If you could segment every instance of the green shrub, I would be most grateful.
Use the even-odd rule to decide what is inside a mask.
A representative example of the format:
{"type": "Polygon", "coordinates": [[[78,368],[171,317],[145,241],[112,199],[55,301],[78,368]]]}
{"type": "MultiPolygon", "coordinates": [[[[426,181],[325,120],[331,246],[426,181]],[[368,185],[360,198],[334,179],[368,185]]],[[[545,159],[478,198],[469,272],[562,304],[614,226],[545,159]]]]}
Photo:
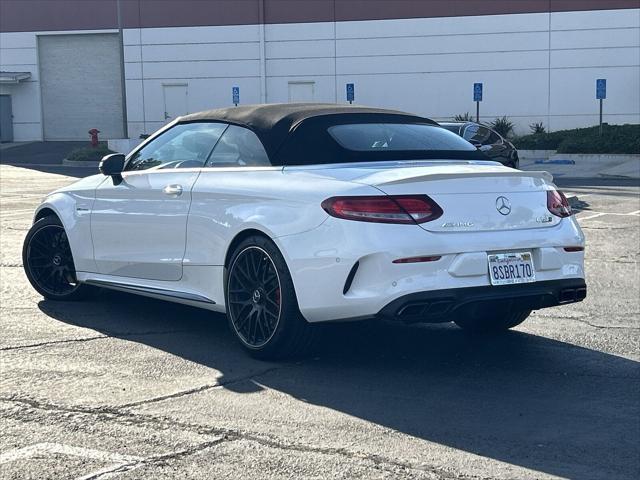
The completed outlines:
{"type": "Polygon", "coordinates": [[[537,133],[520,137],[514,140],[514,144],[518,149],[537,150],[556,150],[560,153],[588,153],[599,154],[603,153],[616,154],[640,154],[640,125],[603,125],[603,133],[600,137],[598,126],[545,133],[537,133]]]}
{"type": "Polygon", "coordinates": [[[530,131],[531,129],[532,134],[541,134],[546,133],[546,129],[543,123],[541,122],[537,122],[529,125],[530,131]]]}
{"type": "Polygon", "coordinates": [[[557,150],[560,144],[566,137],[568,131],[558,131],[554,132],[550,132],[535,134],[531,134],[514,139],[514,144],[518,149],[537,150],[557,150]]]}
{"type": "Polygon", "coordinates": [[[463,113],[465,114],[459,114],[454,116],[454,121],[464,122],[475,121],[475,119],[467,112],[463,113]]]}
{"type": "Polygon", "coordinates": [[[67,160],[72,161],[97,161],[101,160],[103,156],[113,153],[115,153],[108,148],[106,143],[99,143],[98,147],[90,147],[92,146],[77,148],[70,152],[67,156],[67,160]]]}
{"type": "Polygon", "coordinates": [[[489,126],[503,137],[508,138],[513,131],[514,125],[506,116],[497,118],[488,124],[489,126]]]}

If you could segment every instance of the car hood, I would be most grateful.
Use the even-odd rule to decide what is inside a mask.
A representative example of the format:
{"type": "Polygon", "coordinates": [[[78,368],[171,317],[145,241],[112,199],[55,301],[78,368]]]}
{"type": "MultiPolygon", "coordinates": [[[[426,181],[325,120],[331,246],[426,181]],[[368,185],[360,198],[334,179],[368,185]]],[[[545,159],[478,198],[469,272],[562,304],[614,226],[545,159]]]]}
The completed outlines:
{"type": "Polygon", "coordinates": [[[102,174],[97,174],[82,178],[70,184],[60,188],[48,194],[48,195],[52,195],[56,193],[68,192],[81,191],[93,190],[99,186],[107,178],[102,174]]]}

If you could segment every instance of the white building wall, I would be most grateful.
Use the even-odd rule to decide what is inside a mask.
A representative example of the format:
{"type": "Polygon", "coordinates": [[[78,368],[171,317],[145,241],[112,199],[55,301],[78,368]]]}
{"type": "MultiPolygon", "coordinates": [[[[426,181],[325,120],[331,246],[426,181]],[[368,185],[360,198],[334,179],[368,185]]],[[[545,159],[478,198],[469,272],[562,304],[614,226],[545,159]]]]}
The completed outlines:
{"type": "Polygon", "coordinates": [[[551,44],[550,61],[550,125],[553,130],[598,124],[598,105],[595,99],[595,78],[607,78],[607,99],[604,103],[604,121],[614,124],[640,123],[640,9],[593,12],[552,13],[550,20],[550,40],[551,44]]]}
{"type": "Polygon", "coordinates": [[[142,29],[128,29],[124,31],[125,82],[126,86],[129,138],[136,138],[142,133],[151,133],[165,124],[163,86],[178,83],[187,85],[187,113],[208,109],[231,104],[231,87],[240,86],[243,103],[260,103],[260,52],[259,25],[246,26],[190,27],[142,29]]]}
{"type": "MultiPolygon", "coordinates": [[[[472,83],[484,82],[484,100],[481,105],[481,119],[487,121],[506,114],[516,125],[517,132],[526,133],[530,124],[541,121],[551,130],[594,125],[598,120],[598,104],[595,98],[595,79],[608,78],[608,90],[604,120],[610,123],[640,123],[640,9],[462,17],[264,25],[264,82],[267,102],[288,102],[290,82],[314,82],[314,102],[345,102],[345,83],[356,83],[356,103],[406,110],[442,120],[457,114],[476,111],[472,96],[472,83]]],[[[163,124],[160,109],[147,104],[161,105],[159,82],[185,79],[189,84],[189,111],[231,105],[231,86],[241,86],[241,103],[259,103],[261,90],[260,65],[260,30],[259,26],[229,27],[209,27],[142,29],[147,45],[143,49],[146,105],[148,129],[163,124]]]]}
{"type": "MultiPolygon", "coordinates": [[[[473,82],[484,82],[484,100],[481,105],[481,119],[487,121],[505,114],[516,123],[518,133],[527,133],[529,124],[541,121],[551,130],[592,125],[598,122],[598,104],[595,98],[595,78],[607,78],[608,88],[604,120],[610,123],[640,123],[640,9],[622,10],[502,15],[463,17],[265,25],[124,29],[125,78],[129,137],[135,138],[142,133],[150,133],[165,123],[163,84],[187,84],[188,112],[231,105],[231,87],[240,86],[241,103],[287,102],[290,82],[313,82],[314,102],[345,102],[345,83],[355,83],[357,103],[405,110],[443,120],[464,112],[475,113],[472,91],[473,82]]],[[[42,130],[37,64],[36,33],[0,33],[0,70],[32,71],[31,81],[15,86],[2,86],[0,92],[13,94],[16,140],[40,139],[42,130]]]]}
{"type": "Polygon", "coordinates": [[[0,33],[0,71],[31,72],[31,78],[16,84],[0,84],[0,94],[9,94],[12,98],[13,122],[13,134],[15,142],[42,139],[41,106],[36,34],[29,32],[16,32],[14,33],[0,33]]]}

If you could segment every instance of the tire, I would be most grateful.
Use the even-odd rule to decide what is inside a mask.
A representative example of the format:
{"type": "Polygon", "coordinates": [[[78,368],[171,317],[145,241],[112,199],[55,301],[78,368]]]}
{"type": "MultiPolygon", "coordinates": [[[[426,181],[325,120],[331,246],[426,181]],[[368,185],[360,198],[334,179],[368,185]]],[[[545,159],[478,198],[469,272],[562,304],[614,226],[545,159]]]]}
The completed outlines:
{"type": "Polygon", "coordinates": [[[22,253],[23,265],[27,278],[35,290],[47,299],[58,301],[72,301],[84,299],[91,290],[90,286],[79,283],[76,278],[75,266],[65,230],[58,218],[54,216],[48,216],[35,222],[28,232],[24,241],[22,253]]]}
{"type": "Polygon", "coordinates": [[[460,318],[453,320],[458,326],[467,331],[480,333],[503,332],[520,324],[527,319],[531,312],[530,310],[509,310],[504,311],[498,310],[488,313],[460,318]]]}
{"type": "Polygon", "coordinates": [[[315,339],[316,329],[306,321],[300,313],[292,279],[283,256],[272,241],[262,236],[252,236],[239,243],[232,256],[225,277],[225,296],[227,315],[230,329],[243,348],[254,357],[265,360],[281,359],[301,356],[309,351],[315,339]]]}

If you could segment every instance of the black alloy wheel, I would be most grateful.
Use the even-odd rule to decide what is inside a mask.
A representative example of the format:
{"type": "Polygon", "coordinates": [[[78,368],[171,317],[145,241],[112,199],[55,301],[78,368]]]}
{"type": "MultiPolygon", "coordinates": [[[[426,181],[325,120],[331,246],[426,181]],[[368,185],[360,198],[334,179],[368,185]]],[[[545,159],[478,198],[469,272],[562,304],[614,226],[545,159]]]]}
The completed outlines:
{"type": "Polygon", "coordinates": [[[273,261],[267,252],[258,246],[248,246],[235,257],[230,269],[228,289],[229,313],[234,330],[242,342],[251,348],[259,348],[265,345],[273,336],[278,326],[281,315],[281,286],[279,276],[273,261]]]}
{"type": "Polygon", "coordinates": [[[81,284],[77,281],[75,267],[69,242],[64,228],[56,217],[47,217],[37,221],[31,228],[26,236],[23,248],[23,263],[26,275],[34,288],[46,298],[56,300],[72,300],[79,299],[86,290],[86,286],[81,284]]]}
{"type": "Polygon", "coordinates": [[[243,240],[235,247],[228,263],[225,279],[225,301],[230,329],[241,345],[248,353],[257,358],[271,360],[303,356],[307,354],[316,342],[318,329],[307,322],[300,312],[293,281],[284,257],[274,242],[265,236],[255,235],[243,240]]]}

